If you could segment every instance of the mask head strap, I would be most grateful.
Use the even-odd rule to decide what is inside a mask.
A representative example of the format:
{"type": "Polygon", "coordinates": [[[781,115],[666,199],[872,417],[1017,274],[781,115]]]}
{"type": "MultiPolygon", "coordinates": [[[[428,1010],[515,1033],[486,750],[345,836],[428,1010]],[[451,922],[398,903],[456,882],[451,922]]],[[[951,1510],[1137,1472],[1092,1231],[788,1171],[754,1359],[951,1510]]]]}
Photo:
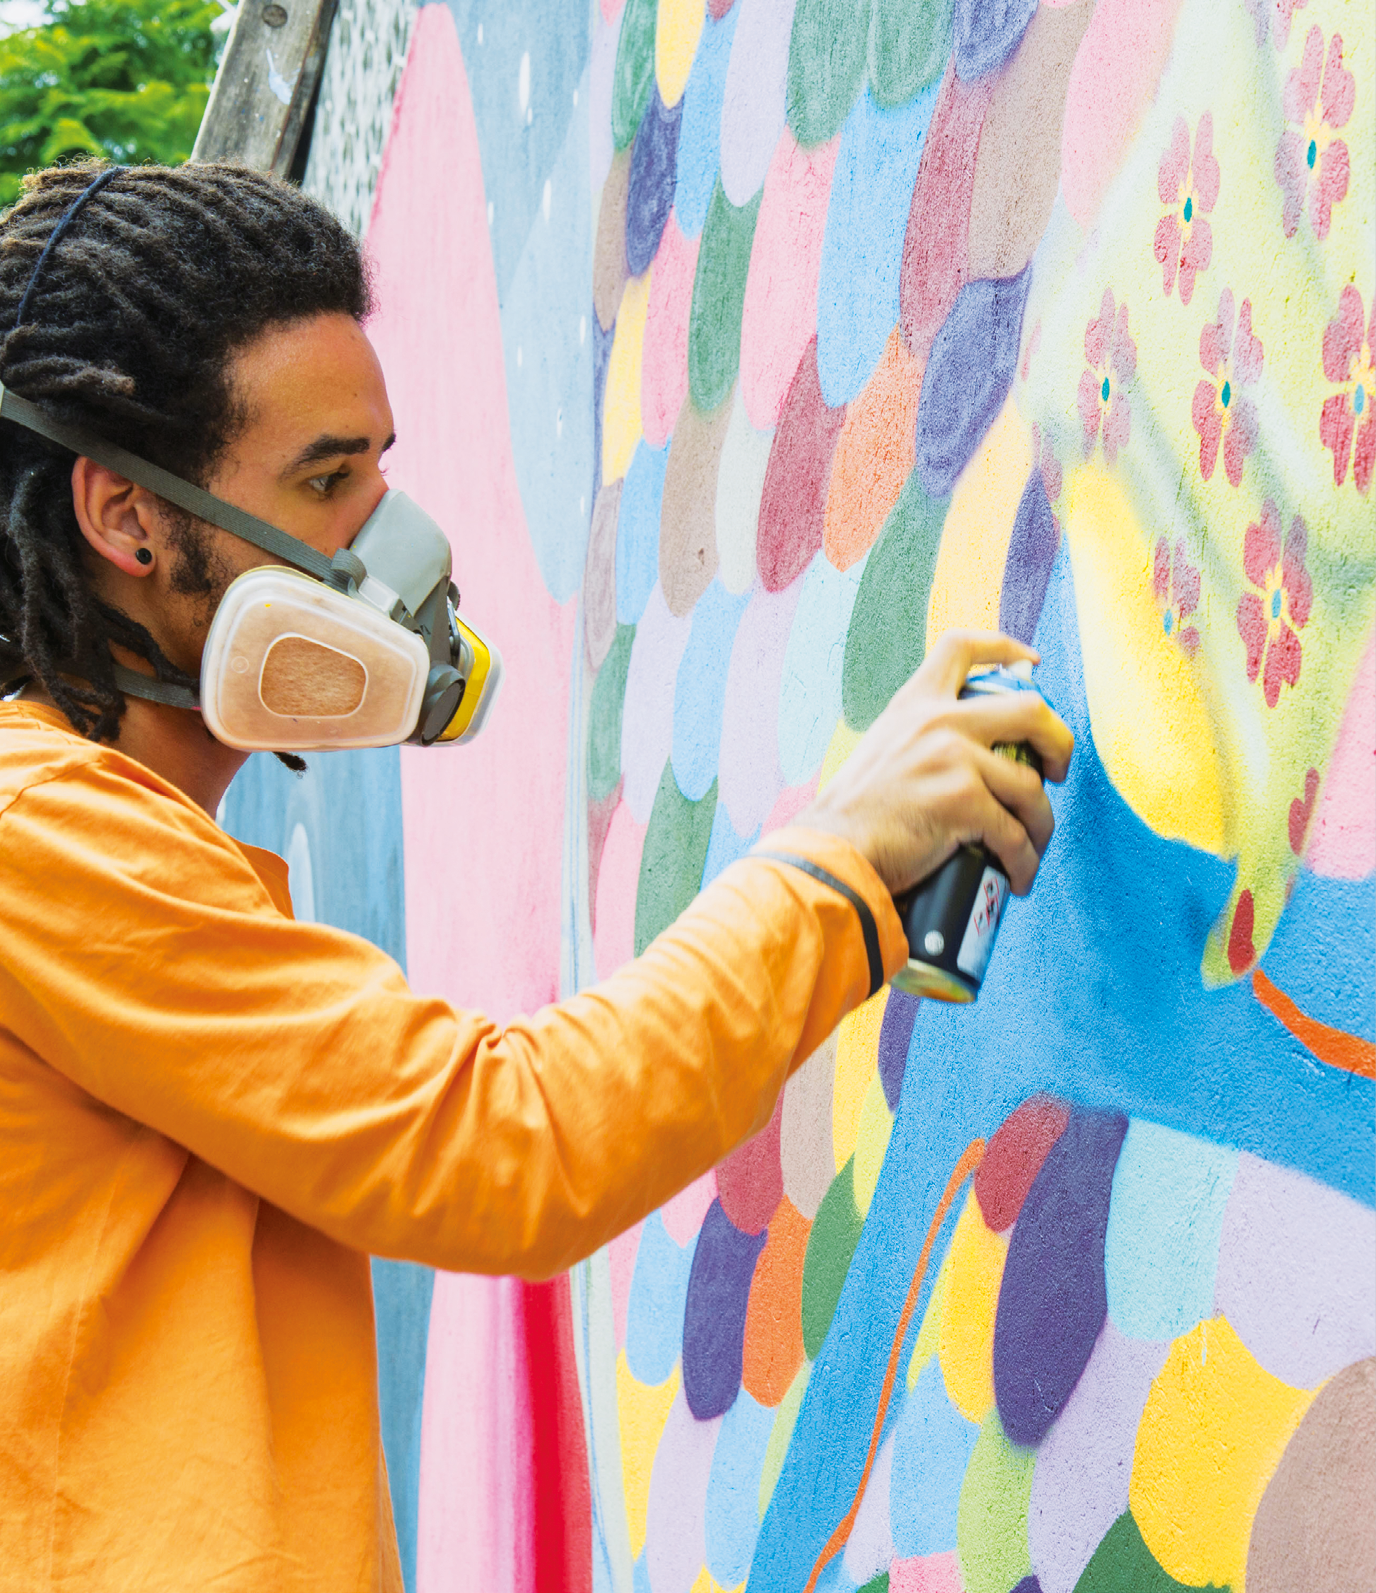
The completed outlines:
{"type": "Polygon", "coordinates": [[[20,301],[14,323],[15,329],[23,324],[38,284],[52,252],[71,227],[84,205],[117,176],[128,168],[117,164],[101,172],[72,202],[47,239],[35,265],[20,301]]]}
{"type": "Polygon", "coordinates": [[[304,542],[113,443],[51,417],[42,408],[0,386],[0,419],[10,420],[60,446],[87,457],[175,505],[337,589],[347,590],[350,579],[357,579],[358,558],[345,549],[330,560],[304,542]]]}

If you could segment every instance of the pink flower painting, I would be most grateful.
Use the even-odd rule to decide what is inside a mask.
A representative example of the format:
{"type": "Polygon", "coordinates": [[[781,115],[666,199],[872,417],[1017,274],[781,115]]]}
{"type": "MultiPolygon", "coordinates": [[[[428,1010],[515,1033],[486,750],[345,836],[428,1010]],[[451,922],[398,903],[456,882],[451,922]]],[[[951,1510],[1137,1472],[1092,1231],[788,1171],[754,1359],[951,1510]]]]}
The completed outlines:
{"type": "Polygon", "coordinates": [[[1158,539],[1154,552],[1153,587],[1158,604],[1162,607],[1164,633],[1176,643],[1187,656],[1193,657],[1198,650],[1200,639],[1198,628],[1189,622],[1198,610],[1201,590],[1201,571],[1187,560],[1184,539],[1177,539],[1173,546],[1163,537],[1158,539]]]}
{"type": "Polygon", "coordinates": [[[1255,447],[1258,431],[1257,408],[1244,390],[1260,378],[1265,353],[1261,341],[1253,335],[1250,300],[1245,298],[1235,316],[1233,291],[1226,287],[1220,295],[1218,321],[1205,324],[1200,333],[1200,362],[1209,379],[1197,382],[1192,404],[1193,425],[1200,437],[1200,473],[1206,481],[1211,479],[1221,446],[1227,479],[1234,488],[1240,484],[1245,460],[1255,447]]]}
{"type": "Polygon", "coordinates": [[[1105,460],[1112,467],[1120,450],[1128,444],[1132,408],[1123,386],[1135,375],[1137,350],[1129,331],[1129,314],[1127,304],[1116,305],[1112,289],[1105,288],[1099,316],[1088,323],[1085,335],[1085,357],[1088,368],[1082,373],[1078,391],[1078,407],[1083,426],[1085,458],[1089,458],[1101,433],[1105,460]]]}
{"type": "Polygon", "coordinates": [[[1170,143],[1161,158],[1158,173],[1158,195],[1167,212],[1160,217],[1155,231],[1154,254],[1163,269],[1163,291],[1169,297],[1178,279],[1180,303],[1188,305],[1193,294],[1196,274],[1209,268],[1212,252],[1212,230],[1207,218],[1218,199],[1221,169],[1212,151],[1212,115],[1206,111],[1199,117],[1192,150],[1187,122],[1177,116],[1170,143]]]}
{"type": "Polygon", "coordinates": [[[1303,518],[1296,514],[1282,548],[1279,513],[1273,500],[1265,500],[1260,520],[1248,525],[1244,545],[1244,569],[1248,580],[1257,591],[1243,593],[1237,608],[1237,628],[1245,644],[1248,681],[1255,682],[1260,675],[1267,707],[1277,706],[1282,683],[1294,687],[1300,678],[1302,648],[1298,633],[1306,624],[1312,608],[1313,588],[1306,566],[1307,529],[1303,518]]]}
{"type": "Polygon", "coordinates": [[[1313,25],[1307,34],[1301,64],[1289,73],[1282,102],[1286,124],[1275,153],[1274,173],[1283,194],[1282,221],[1285,237],[1293,237],[1307,200],[1314,236],[1322,242],[1330,230],[1332,207],[1347,195],[1350,173],[1348,145],[1335,132],[1347,124],[1355,104],[1355,78],[1342,64],[1342,35],[1333,33],[1325,50],[1321,29],[1313,25]]]}
{"type": "Polygon", "coordinates": [[[1318,431],[1323,445],[1332,451],[1334,485],[1343,486],[1350,461],[1355,485],[1362,494],[1369,492],[1376,456],[1376,373],[1373,369],[1373,354],[1376,350],[1376,300],[1365,326],[1362,296],[1356,287],[1347,283],[1340,293],[1337,316],[1327,324],[1323,339],[1323,367],[1326,378],[1341,387],[1323,401],[1318,431]]]}

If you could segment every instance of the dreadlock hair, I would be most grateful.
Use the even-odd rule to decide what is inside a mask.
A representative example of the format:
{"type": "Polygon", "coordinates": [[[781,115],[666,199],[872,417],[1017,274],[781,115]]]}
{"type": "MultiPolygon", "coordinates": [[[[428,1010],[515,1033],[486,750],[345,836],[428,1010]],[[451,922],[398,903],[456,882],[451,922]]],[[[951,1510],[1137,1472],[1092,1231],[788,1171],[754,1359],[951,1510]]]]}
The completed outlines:
{"type": "MultiPolygon", "coordinates": [[[[40,255],[73,201],[108,167],[102,161],[39,170],[25,178],[21,198],[0,220],[0,383],[46,410],[204,487],[244,420],[227,377],[230,358],[268,328],[323,313],[344,313],[362,321],[369,308],[368,276],[356,241],[325,208],[279,178],[228,164],[135,167],[116,172],[88,199],[47,256],[17,326],[19,309],[40,255]]],[[[148,630],[96,595],[87,576],[87,547],[74,513],[70,480],[74,454],[10,422],[0,424],[0,680],[36,676],[78,732],[95,740],[114,739],[126,704],[113,676],[112,642],[147,660],[159,680],[194,686],[197,682],[171,663],[148,630]]],[[[195,561],[194,522],[181,526],[180,551],[195,561]]]]}

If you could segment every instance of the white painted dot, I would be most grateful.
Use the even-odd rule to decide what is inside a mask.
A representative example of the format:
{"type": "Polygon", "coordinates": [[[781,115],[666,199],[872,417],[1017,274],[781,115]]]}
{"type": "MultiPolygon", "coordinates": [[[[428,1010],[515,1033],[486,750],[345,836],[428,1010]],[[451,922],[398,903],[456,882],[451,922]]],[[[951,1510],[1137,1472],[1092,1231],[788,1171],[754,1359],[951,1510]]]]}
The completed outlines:
{"type": "Polygon", "coordinates": [[[580,316],[579,325],[579,340],[580,346],[585,342],[587,329],[587,322],[585,316],[580,316]]]}
{"type": "Polygon", "coordinates": [[[525,52],[521,59],[518,72],[518,99],[520,111],[523,115],[527,115],[530,103],[531,73],[529,52],[525,52]]]}
{"type": "Polygon", "coordinates": [[[576,109],[579,97],[577,88],[575,87],[573,91],[573,104],[576,109]]]}
{"type": "Polygon", "coordinates": [[[584,496],[580,495],[578,502],[578,507],[579,515],[582,516],[585,512],[585,505],[586,501],[584,496]]]}
{"type": "Polygon", "coordinates": [[[477,27],[477,42],[480,47],[483,43],[484,35],[483,25],[480,21],[477,27]]]}
{"type": "Polygon", "coordinates": [[[516,356],[516,361],[518,369],[522,368],[523,364],[523,347],[518,345],[516,356]]]}
{"type": "Polygon", "coordinates": [[[551,214],[552,192],[552,180],[547,178],[544,185],[542,205],[545,221],[548,222],[551,214]]]}
{"type": "Polygon", "coordinates": [[[526,123],[528,126],[532,124],[533,120],[533,108],[526,110],[526,123]]]}
{"type": "Polygon", "coordinates": [[[489,227],[493,226],[494,214],[494,206],[493,201],[489,200],[487,206],[487,219],[489,227]]]}
{"type": "Polygon", "coordinates": [[[930,930],[924,937],[924,948],[930,956],[938,956],[942,954],[945,945],[944,936],[939,930],[930,930]]]}

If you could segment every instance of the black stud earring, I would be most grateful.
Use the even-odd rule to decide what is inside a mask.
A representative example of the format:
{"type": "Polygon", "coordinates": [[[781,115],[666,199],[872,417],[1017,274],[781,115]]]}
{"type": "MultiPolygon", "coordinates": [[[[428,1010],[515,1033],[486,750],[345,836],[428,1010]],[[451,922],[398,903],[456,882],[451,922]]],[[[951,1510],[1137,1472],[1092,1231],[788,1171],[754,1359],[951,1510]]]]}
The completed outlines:
{"type": "Polygon", "coordinates": [[[139,547],[135,553],[135,557],[140,564],[147,566],[153,562],[153,555],[151,550],[146,547],[139,547]]]}

